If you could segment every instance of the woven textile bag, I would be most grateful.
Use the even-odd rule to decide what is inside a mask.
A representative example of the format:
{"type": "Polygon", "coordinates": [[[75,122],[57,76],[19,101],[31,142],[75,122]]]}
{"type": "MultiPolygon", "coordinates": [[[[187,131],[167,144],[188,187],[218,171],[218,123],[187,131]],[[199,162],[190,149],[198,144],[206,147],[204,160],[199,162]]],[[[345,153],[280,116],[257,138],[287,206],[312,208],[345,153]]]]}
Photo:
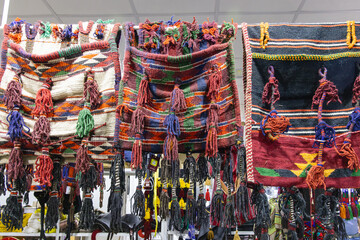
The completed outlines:
{"type": "Polygon", "coordinates": [[[246,120],[245,133],[246,137],[247,169],[248,180],[252,182],[259,182],[265,185],[278,186],[356,188],[360,187],[360,174],[357,154],[360,154],[360,134],[357,127],[357,110],[353,107],[358,105],[358,81],[360,57],[360,45],[356,42],[359,37],[359,25],[352,22],[334,24],[274,24],[262,23],[258,25],[242,24],[242,30],[244,49],[244,87],[246,120]],[[267,121],[279,117],[289,120],[291,126],[287,123],[282,131],[269,130],[266,125],[267,121]],[[319,170],[319,175],[312,179],[315,170],[319,170]],[[312,185],[314,179],[318,184],[312,185]]]}
{"type": "Polygon", "coordinates": [[[224,148],[235,144],[235,140],[241,127],[239,106],[237,89],[234,72],[234,57],[232,47],[232,41],[235,35],[237,27],[228,25],[232,30],[228,35],[224,28],[217,29],[217,24],[213,23],[214,35],[223,33],[221,40],[211,44],[205,39],[205,35],[211,37],[209,33],[210,26],[178,21],[174,23],[151,23],[147,21],[139,25],[140,29],[136,31],[133,24],[129,23],[125,25],[126,49],[124,64],[125,73],[120,83],[119,106],[117,112],[117,126],[115,138],[121,148],[130,150],[136,140],[140,140],[142,145],[142,152],[162,153],[164,148],[164,142],[168,135],[173,134],[178,137],[178,153],[184,153],[189,151],[196,152],[205,152],[208,134],[207,123],[211,106],[218,108],[217,136],[216,140],[218,149],[224,148]],[[132,128],[132,117],[140,107],[144,118],[143,130],[137,137],[132,128]],[[217,73],[219,84],[217,99],[209,97],[210,80],[217,73]],[[171,115],[177,115],[173,117],[179,122],[180,131],[167,130],[165,119],[171,115]],[[185,105],[175,107],[172,96],[180,92],[184,93],[185,105]],[[144,89],[143,83],[148,84],[144,89]]]}
{"type": "Polygon", "coordinates": [[[35,124],[39,117],[33,114],[38,91],[43,88],[47,81],[51,81],[50,91],[53,104],[53,108],[46,116],[50,124],[50,137],[43,146],[48,146],[51,154],[61,154],[65,157],[74,157],[81,142],[75,135],[79,114],[88,98],[84,96],[85,80],[89,78],[90,72],[100,94],[96,106],[89,108],[94,119],[95,130],[91,132],[92,136],[88,144],[89,154],[96,160],[107,160],[113,156],[111,151],[115,125],[115,110],[117,103],[118,87],[121,76],[118,51],[118,47],[121,33],[118,24],[111,24],[100,21],[95,23],[91,21],[72,25],[54,24],[39,22],[32,24],[17,19],[12,24],[4,26],[4,40],[2,44],[0,77],[1,81],[0,88],[0,98],[3,100],[0,105],[0,130],[2,137],[0,141],[0,162],[6,162],[9,157],[9,153],[13,146],[12,142],[8,138],[8,124],[6,120],[11,109],[5,105],[5,93],[10,82],[15,79],[21,83],[21,105],[19,110],[24,120],[24,124],[31,129],[21,142],[24,159],[31,161],[36,158],[35,153],[41,150],[40,145],[34,143],[31,138],[35,124]]]}

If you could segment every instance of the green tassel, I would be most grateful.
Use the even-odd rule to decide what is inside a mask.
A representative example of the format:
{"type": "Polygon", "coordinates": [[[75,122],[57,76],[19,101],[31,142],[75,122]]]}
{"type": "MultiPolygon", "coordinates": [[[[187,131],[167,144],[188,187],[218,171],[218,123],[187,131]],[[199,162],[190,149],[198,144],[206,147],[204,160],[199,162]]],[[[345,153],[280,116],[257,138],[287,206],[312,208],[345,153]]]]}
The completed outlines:
{"type": "Polygon", "coordinates": [[[352,220],[353,218],[353,214],[352,209],[350,205],[348,205],[349,213],[350,217],[349,220],[352,220]]]}
{"type": "Polygon", "coordinates": [[[94,119],[92,115],[91,116],[91,111],[87,108],[83,108],[79,113],[78,121],[76,127],[76,135],[77,135],[81,138],[85,137],[83,136],[88,136],[90,132],[94,127],[94,119]]]}

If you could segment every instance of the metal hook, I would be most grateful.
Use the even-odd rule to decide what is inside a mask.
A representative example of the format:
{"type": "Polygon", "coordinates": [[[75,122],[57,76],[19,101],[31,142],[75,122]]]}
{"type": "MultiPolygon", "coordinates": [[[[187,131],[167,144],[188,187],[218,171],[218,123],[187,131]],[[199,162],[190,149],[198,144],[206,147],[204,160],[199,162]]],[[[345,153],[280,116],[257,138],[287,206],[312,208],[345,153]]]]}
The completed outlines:
{"type": "Polygon", "coordinates": [[[274,77],[274,72],[275,74],[274,69],[274,67],[273,66],[269,66],[268,68],[268,72],[270,75],[270,77],[274,77]]]}
{"type": "Polygon", "coordinates": [[[322,78],[326,78],[327,72],[327,68],[325,67],[321,67],[318,72],[319,72],[319,74],[322,78]],[[324,70],[323,72],[321,71],[324,70]]]}

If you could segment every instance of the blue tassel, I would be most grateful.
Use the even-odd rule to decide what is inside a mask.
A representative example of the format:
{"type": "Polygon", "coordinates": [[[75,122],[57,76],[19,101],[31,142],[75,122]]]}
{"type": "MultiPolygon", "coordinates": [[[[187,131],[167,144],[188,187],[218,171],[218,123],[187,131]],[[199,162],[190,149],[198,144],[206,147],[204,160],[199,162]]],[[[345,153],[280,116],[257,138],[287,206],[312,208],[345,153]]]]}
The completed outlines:
{"type": "Polygon", "coordinates": [[[25,131],[27,134],[30,130],[25,124],[22,115],[19,113],[20,112],[15,110],[10,112],[7,117],[7,121],[9,122],[8,132],[7,135],[9,135],[12,142],[14,142],[16,138],[20,138],[23,137],[23,133],[22,132],[25,127],[25,131]]]}
{"type": "Polygon", "coordinates": [[[346,127],[349,129],[351,124],[354,123],[354,125],[352,131],[359,131],[360,129],[360,108],[358,107],[356,107],[353,112],[349,117],[349,121],[346,127]]]}
{"type": "MultiPolygon", "coordinates": [[[[321,121],[315,128],[315,138],[316,140],[325,141],[324,143],[324,147],[330,148],[334,146],[335,142],[335,132],[334,128],[323,121],[321,121]],[[324,132],[324,136],[322,136],[322,129],[324,132]]],[[[320,146],[320,142],[319,141],[315,141],[313,145],[313,148],[319,147],[320,146]]]]}
{"type": "Polygon", "coordinates": [[[180,126],[178,117],[173,113],[172,113],[167,116],[166,117],[163,124],[167,129],[168,136],[169,135],[174,135],[178,137],[179,137],[181,132],[180,130],[180,126]]]}

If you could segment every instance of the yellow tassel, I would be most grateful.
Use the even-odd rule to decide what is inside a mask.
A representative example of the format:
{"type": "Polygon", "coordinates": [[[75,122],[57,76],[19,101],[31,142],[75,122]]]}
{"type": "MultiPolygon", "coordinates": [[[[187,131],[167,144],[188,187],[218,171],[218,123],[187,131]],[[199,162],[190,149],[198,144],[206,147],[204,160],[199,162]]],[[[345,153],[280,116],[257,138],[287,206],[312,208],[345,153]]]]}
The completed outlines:
{"type": "Polygon", "coordinates": [[[236,229],[236,232],[234,236],[233,240],[241,240],[240,235],[239,237],[238,232],[236,229]]]}
{"type": "Polygon", "coordinates": [[[214,238],[214,233],[212,229],[210,228],[208,233],[207,236],[207,240],[213,240],[214,238]]]}
{"type": "Polygon", "coordinates": [[[340,207],[340,216],[342,219],[346,219],[346,210],[344,204],[341,204],[340,207]]]}
{"type": "Polygon", "coordinates": [[[268,33],[269,26],[268,22],[264,23],[265,22],[261,22],[260,25],[260,46],[264,49],[265,49],[269,39],[269,31],[268,33]]]}
{"type": "Polygon", "coordinates": [[[347,21],[347,37],[346,42],[348,46],[349,49],[352,49],[356,43],[357,41],[355,30],[355,21],[347,21]]]}

